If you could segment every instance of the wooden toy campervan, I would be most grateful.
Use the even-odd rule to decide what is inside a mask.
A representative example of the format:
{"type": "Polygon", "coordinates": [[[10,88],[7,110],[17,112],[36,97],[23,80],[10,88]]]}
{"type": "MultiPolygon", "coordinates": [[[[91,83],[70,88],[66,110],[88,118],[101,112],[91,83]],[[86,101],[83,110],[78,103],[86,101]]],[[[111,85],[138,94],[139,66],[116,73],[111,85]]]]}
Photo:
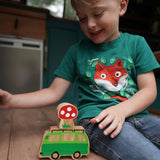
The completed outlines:
{"type": "Polygon", "coordinates": [[[74,123],[74,119],[77,117],[78,113],[77,109],[74,105],[67,103],[62,103],[57,106],[57,112],[59,120],[59,122],[57,126],[51,126],[49,130],[46,130],[43,136],[43,137],[40,149],[39,156],[41,158],[50,158],[50,160],[56,160],[60,159],[61,156],[71,156],[73,160],[74,159],[79,159],[84,155],[88,155],[89,153],[89,140],[87,136],[83,127],[81,126],[75,126],[74,123]]]}

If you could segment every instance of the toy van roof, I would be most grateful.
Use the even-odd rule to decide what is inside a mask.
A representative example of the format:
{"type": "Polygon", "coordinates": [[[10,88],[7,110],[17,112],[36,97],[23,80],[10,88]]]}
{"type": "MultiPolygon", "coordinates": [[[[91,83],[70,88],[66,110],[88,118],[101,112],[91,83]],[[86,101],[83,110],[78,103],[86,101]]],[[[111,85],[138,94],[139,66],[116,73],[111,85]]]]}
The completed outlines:
{"type": "Polygon", "coordinates": [[[61,129],[56,126],[51,126],[49,130],[49,132],[60,131],[77,131],[84,132],[84,128],[81,126],[76,126],[72,129],[69,128],[61,129]]]}

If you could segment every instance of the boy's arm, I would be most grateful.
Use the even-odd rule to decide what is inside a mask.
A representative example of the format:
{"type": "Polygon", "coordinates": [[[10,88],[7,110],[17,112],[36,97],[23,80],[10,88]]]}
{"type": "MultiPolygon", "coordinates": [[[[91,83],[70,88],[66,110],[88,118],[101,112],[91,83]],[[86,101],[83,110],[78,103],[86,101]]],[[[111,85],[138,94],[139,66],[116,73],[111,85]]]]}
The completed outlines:
{"type": "Polygon", "coordinates": [[[149,105],[153,103],[156,97],[157,93],[156,83],[153,71],[151,71],[137,76],[137,80],[139,91],[133,96],[129,99],[114,106],[108,108],[104,110],[96,117],[92,119],[91,118],[91,123],[99,123],[100,121],[99,128],[102,129],[108,125],[109,125],[106,130],[105,128],[104,134],[108,136],[111,132],[111,137],[113,138],[117,136],[120,132],[122,128],[122,126],[126,118],[130,116],[134,115],[146,109],[149,105]]]}
{"type": "Polygon", "coordinates": [[[49,88],[44,89],[37,91],[29,93],[21,94],[17,94],[13,95],[5,91],[1,90],[0,91],[0,109],[17,108],[25,109],[26,108],[38,108],[47,106],[55,104],[64,96],[71,84],[71,82],[62,78],[58,77],[56,77],[52,83],[49,88]]]}

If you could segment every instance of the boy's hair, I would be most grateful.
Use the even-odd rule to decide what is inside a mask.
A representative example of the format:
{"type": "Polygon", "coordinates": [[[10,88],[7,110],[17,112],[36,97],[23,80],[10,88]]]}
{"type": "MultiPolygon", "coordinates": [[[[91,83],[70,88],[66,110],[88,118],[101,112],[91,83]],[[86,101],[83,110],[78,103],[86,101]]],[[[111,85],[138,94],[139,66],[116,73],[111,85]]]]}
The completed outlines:
{"type": "Polygon", "coordinates": [[[98,0],[71,0],[71,4],[74,10],[75,9],[76,11],[76,7],[77,8],[79,3],[81,3],[89,5],[96,3],[98,0]]]}

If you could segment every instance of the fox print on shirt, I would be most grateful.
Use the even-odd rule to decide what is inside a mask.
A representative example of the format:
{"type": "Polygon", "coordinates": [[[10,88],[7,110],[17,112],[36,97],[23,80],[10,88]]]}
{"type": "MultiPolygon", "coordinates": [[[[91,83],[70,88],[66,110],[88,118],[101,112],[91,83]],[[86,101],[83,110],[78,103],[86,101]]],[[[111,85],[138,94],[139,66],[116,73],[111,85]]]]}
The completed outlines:
{"type": "MultiPolygon", "coordinates": [[[[127,71],[123,68],[122,61],[121,59],[118,59],[114,65],[106,66],[104,66],[99,60],[96,66],[96,71],[94,75],[94,78],[95,82],[98,86],[102,86],[104,87],[106,91],[111,91],[115,92],[125,88],[127,86],[128,80],[128,75],[127,71]]],[[[121,101],[125,101],[127,98],[117,95],[113,96],[111,96],[110,99],[112,99],[116,98],[120,100],[121,101]]]]}

